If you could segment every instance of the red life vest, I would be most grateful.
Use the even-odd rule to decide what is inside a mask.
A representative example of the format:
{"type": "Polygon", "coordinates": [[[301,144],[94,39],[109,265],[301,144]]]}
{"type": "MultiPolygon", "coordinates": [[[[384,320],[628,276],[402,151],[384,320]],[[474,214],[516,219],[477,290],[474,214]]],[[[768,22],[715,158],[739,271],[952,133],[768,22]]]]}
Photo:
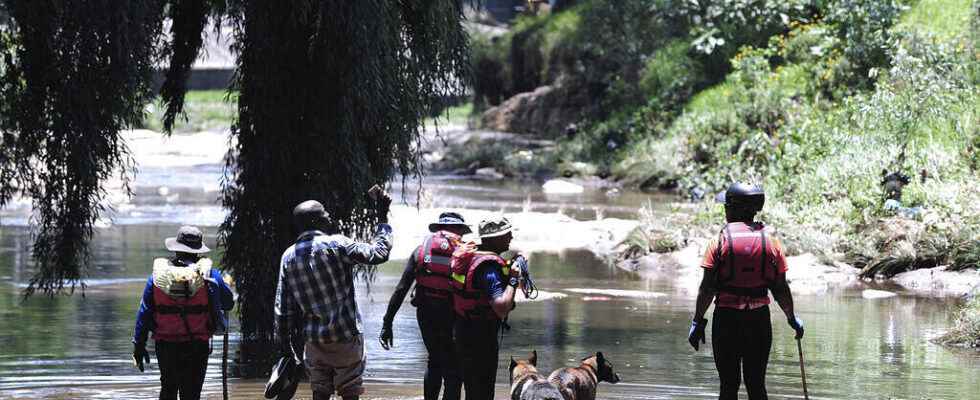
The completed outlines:
{"type": "MultiPolygon", "coordinates": [[[[155,275],[153,292],[154,310],[153,317],[154,321],[153,338],[158,341],[181,342],[196,340],[206,341],[210,338],[212,331],[209,296],[206,284],[193,285],[184,283],[186,289],[181,290],[180,283],[166,282],[168,290],[166,291],[159,286],[157,276],[158,267],[155,265],[155,275]]],[[[184,267],[170,266],[174,268],[196,268],[192,266],[184,267]]]]}
{"type": "Polygon", "coordinates": [[[723,261],[717,272],[719,292],[747,298],[764,298],[768,301],[768,289],[770,284],[774,282],[779,272],[775,263],[776,258],[771,241],[767,240],[765,227],[761,225],[748,225],[744,223],[730,223],[725,226],[720,235],[716,260],[723,261]]]}
{"type": "Polygon", "coordinates": [[[491,306],[491,300],[486,293],[486,288],[474,288],[475,274],[479,265],[485,262],[494,262],[500,267],[504,277],[509,276],[509,268],[507,262],[496,253],[481,251],[476,251],[474,243],[467,243],[458,248],[453,256],[451,264],[452,278],[450,282],[453,289],[453,306],[457,316],[472,320],[492,320],[499,319],[491,306]]]}
{"type": "Polygon", "coordinates": [[[449,299],[452,288],[450,284],[451,276],[451,262],[453,253],[460,243],[461,237],[451,232],[445,231],[438,231],[426,239],[424,243],[420,246],[416,255],[416,281],[418,293],[423,296],[439,299],[449,299]]]}

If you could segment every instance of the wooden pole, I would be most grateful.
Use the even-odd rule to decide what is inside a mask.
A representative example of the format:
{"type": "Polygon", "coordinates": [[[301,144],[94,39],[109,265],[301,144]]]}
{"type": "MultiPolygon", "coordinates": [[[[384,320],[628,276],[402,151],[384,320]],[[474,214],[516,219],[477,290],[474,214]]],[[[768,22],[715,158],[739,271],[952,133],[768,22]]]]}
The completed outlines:
{"type": "Polygon", "coordinates": [[[222,367],[222,378],[223,400],[229,400],[227,380],[228,349],[229,343],[227,322],[226,324],[225,331],[223,337],[223,344],[222,367]]]}
{"type": "Polygon", "coordinates": [[[799,358],[802,380],[804,396],[805,400],[809,400],[805,369],[804,364],[804,358],[801,341],[801,338],[797,338],[799,358]]]}

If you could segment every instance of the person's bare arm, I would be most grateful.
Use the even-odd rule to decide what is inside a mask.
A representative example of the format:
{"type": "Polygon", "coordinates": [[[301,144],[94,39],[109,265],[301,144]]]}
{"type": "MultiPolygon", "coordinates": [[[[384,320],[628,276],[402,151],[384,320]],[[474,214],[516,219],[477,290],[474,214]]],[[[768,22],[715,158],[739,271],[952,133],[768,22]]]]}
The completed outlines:
{"type": "Polygon", "coordinates": [[[507,285],[502,295],[492,300],[491,307],[500,320],[505,320],[513,308],[515,295],[516,295],[516,288],[509,285],[507,285]]]}
{"type": "Polygon", "coordinates": [[[773,297],[782,309],[788,320],[795,318],[794,303],[790,288],[784,274],[779,274],[776,280],[770,287],[773,297]]]}
{"type": "MultiPolygon", "coordinates": [[[[517,291],[517,287],[506,284],[502,295],[491,300],[491,307],[500,320],[506,320],[509,314],[515,308],[515,298],[517,291]]],[[[517,269],[511,269],[511,274],[517,278],[519,286],[523,285],[523,281],[520,277],[521,270],[517,269]]],[[[510,277],[504,276],[500,277],[506,282],[510,280],[510,277]]]]}
{"type": "Polygon", "coordinates": [[[711,304],[717,292],[716,283],[716,273],[714,268],[708,269],[703,269],[703,275],[696,302],[696,307],[694,316],[694,320],[700,320],[704,319],[704,316],[711,304]]]}

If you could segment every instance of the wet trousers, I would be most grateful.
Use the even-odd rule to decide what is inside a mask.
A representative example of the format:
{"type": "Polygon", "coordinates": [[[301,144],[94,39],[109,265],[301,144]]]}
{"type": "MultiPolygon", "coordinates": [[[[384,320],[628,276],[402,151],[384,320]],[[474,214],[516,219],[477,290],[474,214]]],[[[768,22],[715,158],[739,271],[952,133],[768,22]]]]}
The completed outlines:
{"type": "Polygon", "coordinates": [[[494,386],[498,363],[499,342],[497,336],[501,325],[499,320],[468,320],[461,318],[457,318],[454,325],[454,334],[456,345],[456,351],[461,368],[466,400],[492,400],[494,396],[494,386]]]}
{"type": "Polygon", "coordinates": [[[423,341],[428,353],[427,368],[424,379],[424,400],[438,400],[440,391],[444,385],[443,400],[456,400],[460,399],[462,385],[460,369],[457,362],[453,337],[453,323],[455,314],[449,301],[420,301],[417,310],[417,319],[423,341]]]}
{"type": "Polygon", "coordinates": [[[177,342],[155,341],[155,351],[160,372],[161,388],[159,400],[177,400],[179,395],[179,400],[199,400],[206,372],[210,349],[207,341],[194,340],[185,342],[177,342]]]}
{"type": "Polygon", "coordinates": [[[742,310],[720,307],[715,308],[712,325],[712,345],[715,363],[720,379],[720,400],[737,400],[741,381],[744,380],[749,400],[766,400],[765,376],[772,342],[772,334],[769,307],[765,306],[754,310],[742,310]]]}

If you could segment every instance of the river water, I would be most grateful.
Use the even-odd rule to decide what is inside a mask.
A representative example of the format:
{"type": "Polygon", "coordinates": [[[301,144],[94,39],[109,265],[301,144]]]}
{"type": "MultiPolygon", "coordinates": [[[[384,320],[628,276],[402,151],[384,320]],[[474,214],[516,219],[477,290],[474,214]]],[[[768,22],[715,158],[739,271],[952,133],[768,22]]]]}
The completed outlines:
{"type": "MultiPolygon", "coordinates": [[[[0,213],[4,225],[0,229],[0,399],[155,398],[159,377],[154,360],[145,374],[137,372],[130,362],[132,324],[141,291],[153,258],[167,255],[161,244],[183,222],[209,226],[207,243],[214,243],[214,227],[224,215],[215,203],[220,167],[216,164],[143,168],[135,184],[135,198],[116,206],[113,223],[102,222],[94,244],[94,264],[84,296],[36,297],[22,303],[19,293],[31,275],[26,205],[17,202],[0,213]]],[[[540,368],[546,372],[569,364],[597,351],[604,352],[624,381],[616,385],[600,384],[599,398],[636,399],[705,399],[717,397],[717,381],[709,344],[696,353],[687,345],[686,338],[694,297],[668,280],[648,281],[608,264],[584,251],[569,250],[558,254],[532,254],[532,272],[539,289],[567,297],[520,304],[510,319],[513,329],[504,335],[498,378],[498,398],[506,398],[506,368],[510,356],[524,357],[531,349],[538,351],[540,368]]],[[[811,399],[979,399],[980,355],[950,350],[928,342],[948,326],[954,307],[951,301],[904,296],[873,300],[862,299],[860,291],[843,290],[820,295],[796,296],[797,310],[808,326],[804,345],[811,399]]],[[[411,305],[405,304],[395,320],[395,349],[385,352],[375,340],[388,299],[404,261],[394,260],[383,266],[370,291],[358,286],[358,304],[364,318],[368,357],[367,398],[420,398],[425,355],[411,305]]],[[[426,181],[431,205],[514,211],[531,209],[589,219],[598,215],[630,217],[648,197],[633,193],[610,195],[598,190],[571,197],[544,195],[535,185],[467,181],[446,177],[426,181]]],[[[773,311],[774,341],[767,383],[772,398],[802,398],[796,344],[780,313],[773,311]]],[[[205,389],[209,398],[220,398],[220,340],[215,341],[205,389]]],[[[261,399],[262,381],[230,379],[230,391],[235,399],[261,399]]],[[[238,339],[232,334],[232,349],[238,339]]]]}

